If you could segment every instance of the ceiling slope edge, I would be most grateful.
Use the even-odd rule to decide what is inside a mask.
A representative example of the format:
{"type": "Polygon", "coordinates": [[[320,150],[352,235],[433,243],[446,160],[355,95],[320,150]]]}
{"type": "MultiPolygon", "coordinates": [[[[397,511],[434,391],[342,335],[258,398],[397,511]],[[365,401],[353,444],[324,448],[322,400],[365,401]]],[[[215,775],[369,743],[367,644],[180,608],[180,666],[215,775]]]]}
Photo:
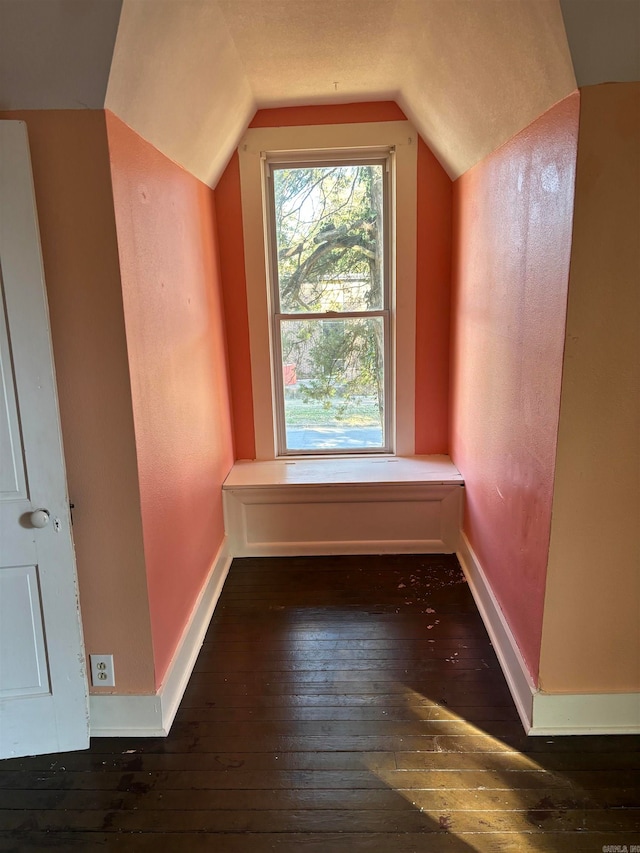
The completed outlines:
{"type": "Polygon", "coordinates": [[[127,0],[123,5],[105,103],[106,107],[157,149],[205,183],[214,186],[255,112],[255,100],[241,60],[216,2],[176,2],[172,0],[157,0],[151,5],[145,0],[127,0]]]}
{"type": "Polygon", "coordinates": [[[366,101],[394,97],[452,178],[456,178],[576,88],[559,2],[526,0],[510,3],[482,0],[471,5],[463,0],[423,0],[419,3],[403,0],[310,0],[301,5],[297,0],[153,0],[124,0],[105,106],[167,156],[213,187],[258,108],[366,101]]]}

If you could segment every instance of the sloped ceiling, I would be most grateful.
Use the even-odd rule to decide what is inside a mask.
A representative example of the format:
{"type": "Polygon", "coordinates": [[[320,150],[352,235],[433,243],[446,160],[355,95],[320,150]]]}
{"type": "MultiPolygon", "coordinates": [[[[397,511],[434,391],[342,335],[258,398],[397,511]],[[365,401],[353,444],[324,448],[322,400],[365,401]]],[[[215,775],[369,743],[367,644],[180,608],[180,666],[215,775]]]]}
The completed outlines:
{"type": "Polygon", "coordinates": [[[105,106],[172,158],[211,185],[215,183],[256,108],[285,105],[396,99],[452,177],[456,177],[574,89],[576,84],[558,0],[302,0],[124,0],[105,106]]]}
{"type": "Polygon", "coordinates": [[[256,101],[239,52],[232,38],[218,4],[212,0],[127,0],[123,6],[105,106],[165,154],[205,182],[214,185],[255,111],[256,101]]]}
{"type": "Polygon", "coordinates": [[[206,182],[214,185],[257,107],[393,99],[399,103],[453,178],[460,175],[576,87],[605,81],[640,79],[640,0],[123,0],[0,0],[0,109],[109,108],[157,148],[206,182]]]}

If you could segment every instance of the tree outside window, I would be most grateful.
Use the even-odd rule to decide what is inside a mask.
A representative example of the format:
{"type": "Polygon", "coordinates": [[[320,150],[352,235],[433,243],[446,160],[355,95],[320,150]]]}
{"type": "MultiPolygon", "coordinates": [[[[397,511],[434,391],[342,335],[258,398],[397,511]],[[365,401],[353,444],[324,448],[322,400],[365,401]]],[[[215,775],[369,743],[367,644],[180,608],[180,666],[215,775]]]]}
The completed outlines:
{"type": "Polygon", "coordinates": [[[278,416],[281,452],[334,452],[383,451],[389,448],[389,325],[387,160],[299,164],[271,164],[271,257],[274,336],[282,370],[276,378],[279,393],[278,416]]]}

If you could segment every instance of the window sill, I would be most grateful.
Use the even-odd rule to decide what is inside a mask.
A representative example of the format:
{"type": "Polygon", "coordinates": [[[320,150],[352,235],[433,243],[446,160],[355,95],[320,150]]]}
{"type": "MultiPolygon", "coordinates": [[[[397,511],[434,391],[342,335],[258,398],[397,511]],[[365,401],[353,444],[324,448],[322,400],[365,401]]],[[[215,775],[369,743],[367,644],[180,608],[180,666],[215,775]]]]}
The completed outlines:
{"type": "Polygon", "coordinates": [[[413,456],[409,457],[387,456],[356,457],[290,458],[265,461],[239,461],[234,465],[223,486],[224,490],[271,488],[281,486],[294,487],[317,486],[405,484],[426,485],[463,485],[463,478],[448,456],[413,456]]]}

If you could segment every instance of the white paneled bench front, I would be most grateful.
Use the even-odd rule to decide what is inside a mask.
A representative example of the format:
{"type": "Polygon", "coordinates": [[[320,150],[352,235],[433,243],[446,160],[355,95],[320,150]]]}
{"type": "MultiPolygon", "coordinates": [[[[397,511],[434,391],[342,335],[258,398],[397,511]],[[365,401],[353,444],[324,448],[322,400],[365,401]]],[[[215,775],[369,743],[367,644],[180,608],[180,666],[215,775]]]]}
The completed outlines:
{"type": "Polygon", "coordinates": [[[281,459],[270,461],[241,461],[235,464],[223,486],[225,521],[230,551],[235,556],[269,556],[382,553],[454,553],[458,547],[461,529],[464,486],[462,476],[447,456],[415,456],[411,457],[389,457],[301,459],[281,459]]]}

